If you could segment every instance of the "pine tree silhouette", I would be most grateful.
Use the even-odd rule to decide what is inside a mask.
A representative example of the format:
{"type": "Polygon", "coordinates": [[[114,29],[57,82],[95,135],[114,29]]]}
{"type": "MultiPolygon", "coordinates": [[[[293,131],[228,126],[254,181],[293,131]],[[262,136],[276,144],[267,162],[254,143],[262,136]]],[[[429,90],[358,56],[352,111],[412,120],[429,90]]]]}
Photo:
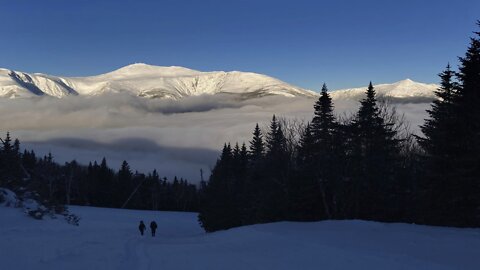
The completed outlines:
{"type": "Polygon", "coordinates": [[[254,161],[256,160],[260,160],[263,156],[265,149],[263,148],[265,148],[263,140],[263,136],[257,122],[254,130],[252,139],[250,142],[250,146],[249,151],[250,159],[254,161]]]}
{"type": "Polygon", "coordinates": [[[396,137],[396,132],[393,128],[393,123],[388,123],[382,117],[377,103],[375,91],[371,81],[366,92],[366,96],[361,102],[360,107],[352,124],[352,133],[353,149],[351,149],[354,175],[357,196],[355,196],[355,216],[365,219],[389,220],[390,211],[387,199],[388,193],[396,184],[395,174],[399,164],[400,142],[396,137]]]}
{"type": "Polygon", "coordinates": [[[457,139],[458,125],[456,103],[458,99],[457,91],[459,86],[454,80],[455,72],[451,70],[450,65],[447,65],[446,70],[439,74],[441,81],[440,87],[435,93],[438,98],[432,102],[431,110],[427,110],[429,117],[421,127],[424,137],[418,137],[418,142],[425,151],[426,155],[423,161],[426,173],[422,183],[422,187],[425,191],[422,196],[422,216],[428,223],[441,224],[451,217],[453,211],[451,201],[452,192],[450,187],[457,181],[454,168],[455,164],[452,158],[457,155],[457,151],[450,142],[457,139]]]}

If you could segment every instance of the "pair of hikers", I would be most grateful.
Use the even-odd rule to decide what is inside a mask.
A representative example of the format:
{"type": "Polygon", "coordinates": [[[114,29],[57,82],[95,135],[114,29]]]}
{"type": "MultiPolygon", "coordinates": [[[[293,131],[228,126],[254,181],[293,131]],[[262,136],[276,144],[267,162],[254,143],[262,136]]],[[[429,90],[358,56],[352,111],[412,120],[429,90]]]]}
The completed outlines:
{"type": "MultiPolygon", "coordinates": [[[[152,221],[150,224],[151,234],[152,232],[152,237],[156,236],[155,235],[156,229],[157,229],[157,225],[155,221],[152,221]]],[[[142,236],[143,236],[144,232],[146,229],[146,227],[143,221],[140,221],[139,229],[142,236]]]]}

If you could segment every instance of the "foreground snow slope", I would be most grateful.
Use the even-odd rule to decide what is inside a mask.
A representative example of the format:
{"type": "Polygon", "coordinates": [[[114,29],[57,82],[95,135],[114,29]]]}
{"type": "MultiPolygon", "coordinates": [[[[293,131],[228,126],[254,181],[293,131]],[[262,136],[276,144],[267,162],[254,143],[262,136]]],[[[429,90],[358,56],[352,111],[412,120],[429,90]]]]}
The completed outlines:
{"type": "Polygon", "coordinates": [[[192,269],[379,269],[477,269],[480,264],[480,229],[439,228],[404,224],[388,224],[360,221],[331,221],[308,223],[284,222],[244,227],[205,235],[198,225],[194,213],[157,212],[79,207],[71,207],[71,211],[83,217],[79,227],[69,225],[60,220],[37,221],[22,215],[17,209],[0,207],[0,269],[7,269],[192,269]],[[159,226],[156,239],[148,236],[140,237],[136,227],[141,218],[148,224],[152,220],[156,220],[159,226]]]}

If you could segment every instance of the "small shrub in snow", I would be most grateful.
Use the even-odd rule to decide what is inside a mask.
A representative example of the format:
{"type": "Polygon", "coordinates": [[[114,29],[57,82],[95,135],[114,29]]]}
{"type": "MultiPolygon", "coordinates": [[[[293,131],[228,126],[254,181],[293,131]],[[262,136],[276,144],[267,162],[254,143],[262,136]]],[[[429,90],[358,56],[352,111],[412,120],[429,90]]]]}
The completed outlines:
{"type": "Polygon", "coordinates": [[[65,205],[57,204],[50,204],[46,201],[42,201],[38,193],[29,191],[23,192],[18,196],[12,191],[8,189],[0,188],[0,204],[1,204],[7,207],[22,208],[24,213],[33,218],[38,220],[42,220],[46,217],[53,219],[63,216],[67,223],[77,226],[79,225],[80,217],[70,213],[65,205]]]}
{"type": "Polygon", "coordinates": [[[69,213],[65,215],[65,219],[67,222],[68,223],[72,225],[79,226],[80,217],[77,216],[73,214],[69,213]]]}
{"type": "Polygon", "coordinates": [[[43,217],[45,214],[45,212],[40,209],[35,209],[37,210],[33,210],[27,211],[27,214],[32,217],[39,220],[43,219],[43,217]]]}
{"type": "Polygon", "coordinates": [[[17,197],[15,193],[8,189],[0,188],[0,203],[2,203],[7,207],[21,207],[21,202],[17,197]]]}

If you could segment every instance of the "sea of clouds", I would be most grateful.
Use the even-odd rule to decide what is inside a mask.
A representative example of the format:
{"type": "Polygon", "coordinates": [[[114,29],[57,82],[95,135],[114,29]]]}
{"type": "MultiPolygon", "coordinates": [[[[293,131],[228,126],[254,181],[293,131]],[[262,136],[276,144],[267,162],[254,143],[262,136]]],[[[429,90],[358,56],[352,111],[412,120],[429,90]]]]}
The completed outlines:
{"type": "MultiPolygon", "coordinates": [[[[310,121],[313,115],[313,105],[316,99],[282,97],[276,96],[247,100],[228,95],[202,96],[186,98],[178,101],[172,100],[147,99],[118,94],[92,97],[45,98],[23,99],[0,99],[0,132],[10,131],[12,136],[21,140],[23,148],[33,149],[40,155],[51,152],[57,162],[70,161],[74,159],[83,164],[106,157],[110,167],[117,169],[123,160],[127,160],[134,171],[147,172],[157,169],[161,176],[172,177],[176,175],[197,183],[200,179],[200,169],[204,170],[206,177],[215,163],[222,145],[226,142],[248,143],[253,129],[256,123],[266,128],[273,114],[298,121],[310,121]]],[[[418,132],[418,127],[427,116],[425,110],[431,106],[427,103],[416,102],[410,103],[403,102],[394,104],[400,114],[404,114],[413,131],[418,132]]],[[[336,113],[343,116],[351,115],[358,107],[358,101],[346,100],[336,100],[335,105],[336,113]]]]}

